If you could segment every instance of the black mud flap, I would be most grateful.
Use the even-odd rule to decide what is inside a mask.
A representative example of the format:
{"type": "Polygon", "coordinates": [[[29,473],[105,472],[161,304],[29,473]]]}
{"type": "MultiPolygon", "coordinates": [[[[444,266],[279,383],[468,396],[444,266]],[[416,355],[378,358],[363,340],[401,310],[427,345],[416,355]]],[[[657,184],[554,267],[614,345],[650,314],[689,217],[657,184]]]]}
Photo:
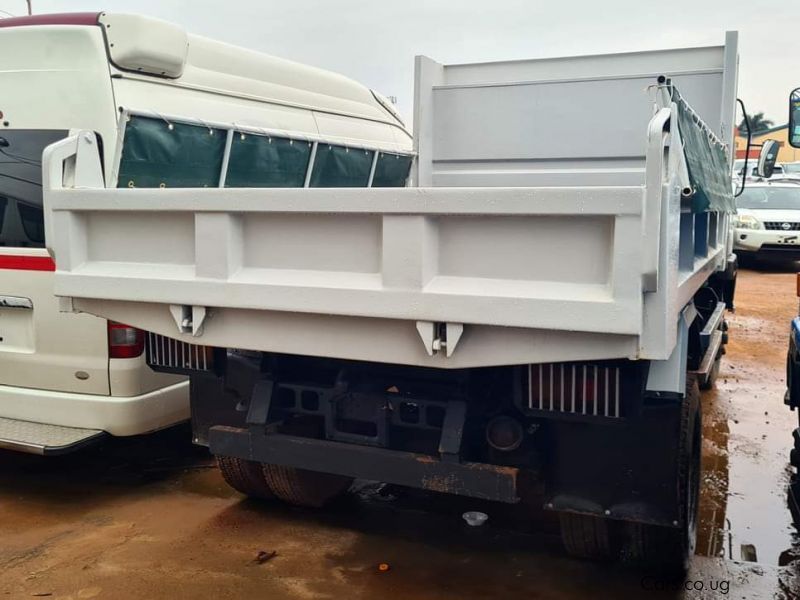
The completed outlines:
{"type": "Polygon", "coordinates": [[[667,526],[675,526],[680,523],[682,512],[678,487],[678,466],[680,419],[680,399],[664,400],[661,404],[645,406],[641,416],[614,427],[601,427],[586,423],[556,423],[550,433],[553,458],[545,474],[545,509],[573,512],[635,522],[667,526]]]}

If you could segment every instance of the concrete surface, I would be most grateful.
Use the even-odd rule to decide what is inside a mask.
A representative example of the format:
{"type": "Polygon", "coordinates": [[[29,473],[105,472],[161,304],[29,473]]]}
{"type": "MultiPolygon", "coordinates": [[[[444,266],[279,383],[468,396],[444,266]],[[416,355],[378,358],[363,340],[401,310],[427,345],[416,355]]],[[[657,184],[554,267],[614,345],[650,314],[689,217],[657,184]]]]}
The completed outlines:
{"type": "Polygon", "coordinates": [[[785,502],[791,432],[798,419],[782,403],[789,318],[797,311],[794,270],[775,271],[741,271],[736,314],[731,317],[731,341],[717,390],[704,394],[704,475],[698,553],[686,582],[666,582],[649,573],[631,573],[618,567],[577,561],[564,556],[552,519],[539,514],[501,515],[498,506],[369,484],[322,513],[245,500],[226,486],[206,452],[190,445],[188,429],[178,429],[143,438],[115,441],[73,456],[49,459],[0,452],[0,598],[319,598],[579,598],[589,596],[617,598],[797,598],[800,551],[785,502]],[[468,529],[459,516],[469,507],[490,513],[489,526],[468,529]],[[261,551],[278,553],[262,565],[255,559],[261,551]],[[378,564],[388,563],[389,571],[379,571],[378,564]]]}

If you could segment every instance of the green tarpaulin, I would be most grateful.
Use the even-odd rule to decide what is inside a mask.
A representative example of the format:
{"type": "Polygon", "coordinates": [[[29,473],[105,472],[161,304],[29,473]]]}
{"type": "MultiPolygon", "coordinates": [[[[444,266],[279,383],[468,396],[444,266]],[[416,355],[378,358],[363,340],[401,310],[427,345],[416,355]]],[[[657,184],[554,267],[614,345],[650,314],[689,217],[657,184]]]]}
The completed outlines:
{"type": "Polygon", "coordinates": [[[374,152],[358,149],[349,149],[345,147],[325,144],[319,144],[310,181],[310,187],[367,187],[374,154],[374,152]]]}
{"type": "Polygon", "coordinates": [[[131,116],[125,131],[118,183],[118,187],[218,187],[226,139],[226,132],[220,129],[170,122],[166,120],[131,116]]]}
{"type": "Polygon", "coordinates": [[[672,99],[677,105],[678,126],[684,145],[684,154],[687,162],[690,182],[694,192],[692,199],[692,212],[703,212],[712,211],[730,213],[735,213],[736,209],[732,189],[730,161],[727,147],[717,139],[711,137],[708,131],[701,125],[697,116],[680,96],[677,89],[673,88],[672,99]]]}
{"type": "Polygon", "coordinates": [[[409,173],[412,161],[412,156],[385,153],[381,152],[378,157],[372,183],[372,187],[404,187],[409,173]]]}
{"type": "Polygon", "coordinates": [[[309,142],[255,135],[237,134],[233,137],[225,183],[226,187],[303,187],[310,157],[312,144],[309,142]]]}
{"type": "MultiPolygon", "coordinates": [[[[166,119],[133,115],[128,119],[125,132],[117,187],[219,187],[228,131],[203,125],[172,122],[166,119]]],[[[225,177],[225,187],[273,188],[278,187],[304,187],[313,145],[311,141],[236,131],[232,136],[225,177]]],[[[310,187],[367,187],[376,151],[319,142],[310,177],[310,187]]],[[[375,165],[373,187],[405,187],[412,160],[412,156],[380,152],[375,165]]]]}

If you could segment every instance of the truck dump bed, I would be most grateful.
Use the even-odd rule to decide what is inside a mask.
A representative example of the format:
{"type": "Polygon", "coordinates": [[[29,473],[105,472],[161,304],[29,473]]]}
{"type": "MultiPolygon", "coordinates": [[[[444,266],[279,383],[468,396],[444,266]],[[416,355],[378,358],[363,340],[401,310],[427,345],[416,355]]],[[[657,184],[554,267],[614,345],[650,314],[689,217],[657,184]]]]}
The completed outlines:
{"type": "Polygon", "coordinates": [[[728,34],[725,46],[628,54],[450,66],[419,57],[416,71],[414,187],[382,189],[104,189],[91,139],[84,133],[50,148],[45,156],[48,239],[57,264],[55,292],[65,298],[64,308],[96,314],[191,344],[448,368],[616,358],[668,359],[676,343],[676,325],[681,311],[712,272],[723,269],[730,252],[726,210],[693,210],[680,194],[689,186],[671,84],[693,110],[697,127],[731,146],[736,82],[736,34],[728,34]],[[60,177],[65,162],[75,177],[60,177]]]}

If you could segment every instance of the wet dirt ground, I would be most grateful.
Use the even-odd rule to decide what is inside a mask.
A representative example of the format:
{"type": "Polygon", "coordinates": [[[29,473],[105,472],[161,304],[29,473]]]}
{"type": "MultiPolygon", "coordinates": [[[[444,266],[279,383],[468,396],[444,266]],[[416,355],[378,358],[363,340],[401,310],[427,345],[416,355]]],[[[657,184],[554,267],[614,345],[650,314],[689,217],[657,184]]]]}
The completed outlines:
{"type": "Polygon", "coordinates": [[[497,506],[430,494],[367,486],[321,513],[246,500],[225,485],[206,451],[190,446],[189,430],[180,428],[144,438],[114,441],[71,456],[50,459],[0,452],[0,598],[322,598],[578,598],[592,596],[616,598],[800,598],[800,548],[786,507],[785,489],[790,473],[787,460],[797,416],[783,405],[784,373],[789,321],[797,310],[794,269],[740,271],[736,314],[730,316],[731,340],[716,390],[704,394],[704,472],[698,552],[685,582],[665,582],[655,574],[635,573],[613,566],[576,561],[564,556],[552,520],[516,515],[504,517],[497,506]],[[490,514],[490,525],[473,529],[462,523],[461,512],[474,507],[490,514]],[[260,551],[278,555],[262,564],[255,560],[260,551]]]}

